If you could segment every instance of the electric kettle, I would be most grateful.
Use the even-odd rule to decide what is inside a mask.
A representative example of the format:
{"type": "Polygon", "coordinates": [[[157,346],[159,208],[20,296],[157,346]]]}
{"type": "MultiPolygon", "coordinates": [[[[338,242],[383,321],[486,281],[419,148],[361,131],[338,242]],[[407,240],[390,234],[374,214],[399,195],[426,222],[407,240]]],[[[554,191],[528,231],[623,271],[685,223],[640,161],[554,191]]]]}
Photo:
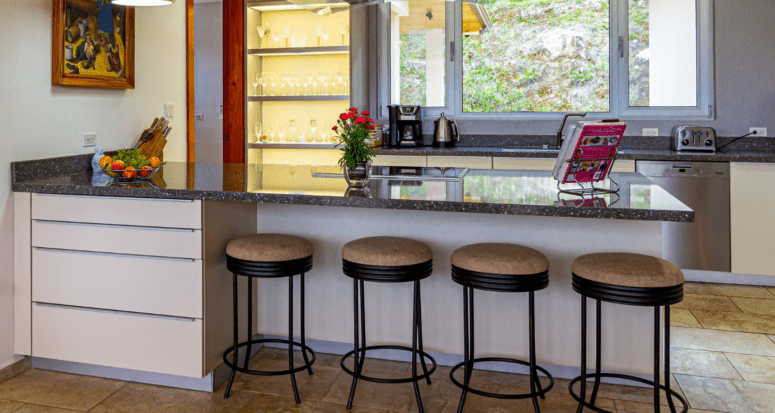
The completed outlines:
{"type": "Polygon", "coordinates": [[[441,113],[441,117],[435,121],[435,130],[433,144],[434,147],[450,147],[454,146],[455,142],[459,140],[460,136],[456,122],[445,117],[443,112],[441,113]]]}

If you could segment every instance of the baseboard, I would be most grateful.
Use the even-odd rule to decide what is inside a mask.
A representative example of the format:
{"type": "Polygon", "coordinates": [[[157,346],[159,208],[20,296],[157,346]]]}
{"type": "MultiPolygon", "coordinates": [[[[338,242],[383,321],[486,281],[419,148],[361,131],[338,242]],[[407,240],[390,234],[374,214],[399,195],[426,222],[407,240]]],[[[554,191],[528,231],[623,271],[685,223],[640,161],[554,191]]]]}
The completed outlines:
{"type": "Polygon", "coordinates": [[[26,356],[22,356],[22,358],[18,360],[14,361],[2,368],[0,368],[0,383],[5,381],[31,368],[31,361],[30,357],[26,356]]]}
{"type": "Polygon", "coordinates": [[[744,285],[767,286],[775,286],[775,277],[763,275],[738,274],[727,272],[708,271],[696,270],[682,270],[686,281],[693,282],[700,282],[744,285]]]}
{"type": "MultiPolygon", "coordinates": [[[[31,368],[92,376],[125,381],[185,389],[206,392],[215,392],[227,381],[231,371],[229,367],[222,363],[212,372],[203,378],[194,378],[165,374],[111,367],[82,363],[64,361],[37,357],[31,357],[31,368]]],[[[259,352],[262,346],[257,344],[251,348],[251,357],[259,352]]],[[[239,359],[244,361],[244,350],[242,350],[239,359]]],[[[253,339],[261,339],[262,335],[256,335],[253,339]]]]}

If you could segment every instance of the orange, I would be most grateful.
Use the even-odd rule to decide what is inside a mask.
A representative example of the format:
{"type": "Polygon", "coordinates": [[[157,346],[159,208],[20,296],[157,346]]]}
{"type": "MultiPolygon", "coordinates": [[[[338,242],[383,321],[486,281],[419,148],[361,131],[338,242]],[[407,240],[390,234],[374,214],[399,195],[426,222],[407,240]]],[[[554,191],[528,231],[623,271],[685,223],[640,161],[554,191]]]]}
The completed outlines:
{"type": "Polygon", "coordinates": [[[148,158],[148,161],[153,169],[158,168],[161,164],[161,162],[159,158],[154,156],[152,156],[148,158]]]}
{"type": "Polygon", "coordinates": [[[141,177],[146,177],[150,175],[152,171],[152,169],[151,167],[146,165],[141,168],[140,169],[139,173],[141,177]]]}
{"type": "Polygon", "coordinates": [[[113,161],[111,165],[111,170],[123,170],[125,165],[123,161],[119,160],[115,160],[117,161],[113,161]]]}
{"type": "Polygon", "coordinates": [[[99,161],[99,164],[101,168],[105,169],[111,164],[113,160],[112,157],[106,155],[102,157],[101,157],[99,161]]]}
{"type": "Polygon", "coordinates": [[[132,166],[127,166],[122,175],[126,178],[129,179],[133,179],[137,174],[137,169],[132,166]]]}

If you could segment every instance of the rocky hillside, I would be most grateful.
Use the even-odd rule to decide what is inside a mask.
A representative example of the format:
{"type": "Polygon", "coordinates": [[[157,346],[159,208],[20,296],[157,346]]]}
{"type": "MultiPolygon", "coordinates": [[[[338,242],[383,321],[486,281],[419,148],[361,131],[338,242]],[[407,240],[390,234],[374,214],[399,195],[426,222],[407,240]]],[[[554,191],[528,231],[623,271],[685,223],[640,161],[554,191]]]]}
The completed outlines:
{"type": "MultiPolygon", "coordinates": [[[[512,112],[525,111],[548,112],[581,110],[607,112],[609,104],[609,0],[482,0],[494,25],[481,33],[465,36],[463,44],[464,73],[463,86],[463,106],[465,112],[512,112]]],[[[630,0],[631,31],[630,42],[631,69],[635,76],[631,82],[631,103],[648,105],[648,0],[630,0]]],[[[423,36],[402,36],[401,44],[402,66],[402,97],[405,103],[424,104],[425,83],[422,59],[425,53],[423,36]]]]}

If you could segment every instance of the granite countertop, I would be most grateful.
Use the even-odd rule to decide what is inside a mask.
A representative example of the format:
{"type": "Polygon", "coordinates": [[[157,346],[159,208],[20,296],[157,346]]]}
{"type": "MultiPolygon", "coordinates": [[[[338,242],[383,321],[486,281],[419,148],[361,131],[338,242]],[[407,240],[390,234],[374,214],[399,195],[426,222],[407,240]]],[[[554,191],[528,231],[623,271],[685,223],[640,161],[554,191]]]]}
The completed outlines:
{"type": "Polygon", "coordinates": [[[114,184],[103,173],[92,173],[89,162],[91,157],[83,155],[55,159],[12,163],[13,178],[12,189],[16,192],[100,196],[209,200],[391,209],[588,218],[687,222],[694,221],[694,212],[641,175],[633,173],[612,174],[612,178],[622,185],[618,195],[604,195],[589,201],[590,207],[564,206],[573,204],[582,198],[558,192],[557,184],[549,172],[520,171],[471,170],[461,179],[464,169],[409,168],[400,172],[396,168],[376,167],[374,174],[417,174],[425,176],[425,180],[419,181],[372,179],[366,191],[348,190],[346,183],[335,167],[198,163],[182,163],[170,162],[149,182],[130,185],[114,184]],[[652,203],[651,194],[659,192],[659,202],[652,203]],[[428,181],[429,176],[450,181],[428,181]],[[658,205],[671,205],[669,210],[658,205]]]}

